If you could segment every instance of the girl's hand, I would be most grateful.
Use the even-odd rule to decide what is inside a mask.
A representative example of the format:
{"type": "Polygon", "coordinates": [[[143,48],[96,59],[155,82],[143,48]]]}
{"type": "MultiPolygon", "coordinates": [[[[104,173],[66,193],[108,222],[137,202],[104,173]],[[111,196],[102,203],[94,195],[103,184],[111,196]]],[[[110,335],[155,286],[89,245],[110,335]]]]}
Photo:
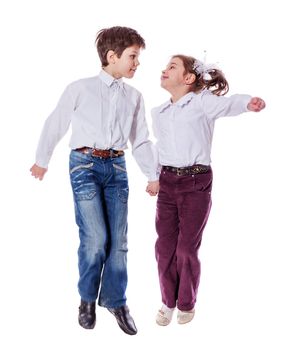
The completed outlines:
{"type": "Polygon", "coordinates": [[[31,174],[31,175],[35,177],[37,179],[42,180],[44,176],[47,171],[47,169],[45,168],[40,167],[35,164],[30,168],[31,174]]]}
{"type": "Polygon", "coordinates": [[[150,196],[156,196],[159,190],[159,182],[158,180],[156,181],[152,181],[148,182],[147,189],[146,187],[146,192],[148,192],[150,196]]]}
{"type": "Polygon", "coordinates": [[[266,104],[265,104],[264,100],[258,97],[253,97],[250,101],[247,106],[248,110],[254,112],[258,112],[265,108],[266,104]]]}

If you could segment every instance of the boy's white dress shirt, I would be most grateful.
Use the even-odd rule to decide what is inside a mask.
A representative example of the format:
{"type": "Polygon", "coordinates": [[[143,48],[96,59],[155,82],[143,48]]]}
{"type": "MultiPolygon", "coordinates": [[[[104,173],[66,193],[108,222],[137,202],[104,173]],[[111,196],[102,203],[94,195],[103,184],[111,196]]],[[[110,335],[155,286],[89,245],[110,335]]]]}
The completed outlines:
{"type": "Polygon", "coordinates": [[[214,124],[216,119],[223,116],[234,116],[247,111],[247,106],[252,96],[239,94],[228,97],[214,95],[209,90],[205,90],[198,94],[191,92],[185,95],[174,103],[168,101],[160,106],[152,109],[153,125],[153,131],[157,141],[158,156],[160,165],[164,165],[178,167],[186,167],[195,164],[209,165],[211,161],[210,155],[214,128],[214,124]]]}
{"type": "Polygon", "coordinates": [[[127,148],[128,138],[132,145],[132,153],[142,171],[150,181],[155,181],[158,177],[156,173],[156,160],[152,148],[152,144],[148,139],[149,134],[145,117],[144,104],[142,96],[140,92],[120,79],[116,80],[102,69],[98,76],[79,80],[70,84],[63,93],[55,109],[46,120],[39,142],[36,155],[36,164],[41,167],[47,168],[50,159],[57,143],[64,135],[67,131],[71,122],[72,128],[72,133],[69,146],[73,149],[84,147],[90,147],[100,149],[108,149],[123,150],[127,148]]]}

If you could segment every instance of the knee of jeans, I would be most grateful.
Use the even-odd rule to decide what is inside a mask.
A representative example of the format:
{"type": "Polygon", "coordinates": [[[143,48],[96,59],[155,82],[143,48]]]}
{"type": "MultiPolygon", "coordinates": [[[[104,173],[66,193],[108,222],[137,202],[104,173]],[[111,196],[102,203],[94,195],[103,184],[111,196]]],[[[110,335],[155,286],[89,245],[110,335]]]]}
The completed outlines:
{"type": "Polygon", "coordinates": [[[175,252],[178,243],[177,236],[173,235],[169,235],[171,236],[164,236],[166,237],[159,236],[156,242],[155,246],[155,250],[158,251],[161,255],[166,256],[170,256],[175,252]]]}
{"type": "Polygon", "coordinates": [[[104,260],[106,256],[106,252],[105,247],[92,246],[86,245],[81,245],[79,250],[79,254],[85,261],[89,263],[93,263],[99,259],[104,260]]]}
{"type": "Polygon", "coordinates": [[[177,256],[192,259],[197,259],[198,249],[199,249],[199,245],[200,244],[196,245],[192,242],[191,243],[185,242],[179,242],[176,250],[176,254],[177,256]]]}
{"type": "Polygon", "coordinates": [[[110,261],[110,265],[113,270],[118,271],[122,271],[126,268],[127,264],[127,249],[111,249],[108,257],[108,261],[110,261]]]}
{"type": "Polygon", "coordinates": [[[128,251],[127,236],[124,236],[116,242],[111,245],[110,249],[113,254],[124,253],[126,253],[128,251]]]}
{"type": "Polygon", "coordinates": [[[80,250],[87,252],[90,254],[100,254],[106,250],[107,241],[104,234],[97,237],[94,235],[88,235],[86,236],[81,236],[80,250]]]}

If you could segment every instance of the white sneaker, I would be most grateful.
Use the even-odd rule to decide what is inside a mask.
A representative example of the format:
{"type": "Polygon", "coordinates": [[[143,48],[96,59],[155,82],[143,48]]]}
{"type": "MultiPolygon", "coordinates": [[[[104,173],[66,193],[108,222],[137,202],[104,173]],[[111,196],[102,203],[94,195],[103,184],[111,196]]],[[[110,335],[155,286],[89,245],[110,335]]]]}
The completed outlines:
{"type": "Polygon", "coordinates": [[[169,308],[165,305],[163,304],[161,308],[158,312],[156,318],[156,323],[161,326],[166,326],[171,322],[174,310],[176,309],[174,308],[169,308]]]}
{"type": "Polygon", "coordinates": [[[192,321],[193,317],[194,317],[195,311],[193,308],[192,310],[188,311],[184,311],[178,310],[177,318],[177,322],[180,324],[184,324],[189,322],[192,321]]]}

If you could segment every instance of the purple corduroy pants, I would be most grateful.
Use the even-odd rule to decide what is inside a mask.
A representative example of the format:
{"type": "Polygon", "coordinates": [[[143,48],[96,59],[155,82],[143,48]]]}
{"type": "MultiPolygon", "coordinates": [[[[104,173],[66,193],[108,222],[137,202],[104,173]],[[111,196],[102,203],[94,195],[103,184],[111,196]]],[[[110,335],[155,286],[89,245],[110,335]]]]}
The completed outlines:
{"type": "Polygon", "coordinates": [[[156,222],[157,239],[155,248],[158,267],[159,278],[162,298],[162,302],[170,308],[177,306],[179,310],[186,311],[191,310],[195,305],[200,277],[200,262],[198,258],[198,252],[202,238],[202,234],[208,218],[211,206],[212,171],[211,169],[206,173],[202,174],[178,176],[178,175],[163,169],[160,176],[160,188],[157,201],[156,222]]]}

